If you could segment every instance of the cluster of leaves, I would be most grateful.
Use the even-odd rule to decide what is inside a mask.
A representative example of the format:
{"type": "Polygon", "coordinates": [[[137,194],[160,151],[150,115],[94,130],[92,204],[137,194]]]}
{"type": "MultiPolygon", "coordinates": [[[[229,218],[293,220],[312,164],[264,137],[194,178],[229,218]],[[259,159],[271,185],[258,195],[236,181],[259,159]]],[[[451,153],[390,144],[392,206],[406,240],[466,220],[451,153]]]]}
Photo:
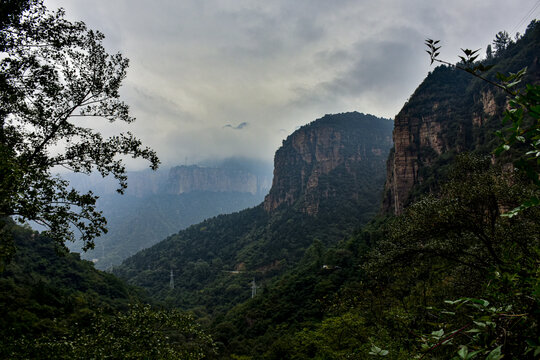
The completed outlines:
{"type": "Polygon", "coordinates": [[[98,314],[91,317],[89,326],[70,329],[72,332],[59,335],[47,334],[38,338],[21,337],[8,344],[3,350],[4,355],[13,359],[25,359],[29,358],[38,359],[121,359],[182,359],[195,360],[211,358],[215,353],[215,346],[211,338],[201,330],[192,317],[179,311],[153,310],[149,305],[132,305],[126,313],[117,313],[109,316],[98,314]]]}

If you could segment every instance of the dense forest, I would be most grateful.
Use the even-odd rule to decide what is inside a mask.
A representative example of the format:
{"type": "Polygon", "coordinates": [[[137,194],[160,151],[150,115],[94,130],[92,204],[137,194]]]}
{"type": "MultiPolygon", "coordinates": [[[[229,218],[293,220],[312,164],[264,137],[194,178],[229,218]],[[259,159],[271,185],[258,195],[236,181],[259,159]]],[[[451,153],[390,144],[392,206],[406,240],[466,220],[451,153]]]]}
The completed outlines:
{"type": "Polygon", "coordinates": [[[59,13],[48,12],[40,0],[2,2],[0,25],[2,126],[0,134],[0,357],[10,359],[373,359],[536,359],[540,354],[540,83],[540,22],[532,20],[525,33],[512,41],[504,31],[496,35],[494,52],[488,51],[485,60],[477,61],[476,51],[465,50],[461,62],[454,65],[438,59],[438,42],[427,40],[431,61],[440,63],[419,86],[393,122],[358,112],[327,115],[291,133],[276,154],[273,187],[263,203],[253,208],[209,219],[177,233],[126,260],[113,274],[105,273],[66,249],[65,242],[73,239],[72,225],[80,229],[85,249],[93,248],[95,239],[105,231],[103,214],[96,210],[96,196],[69,188],[68,183],[51,175],[51,168],[61,163],[85,174],[95,167],[103,175],[114,175],[122,192],[126,187],[125,166],[114,155],[130,155],[148,160],[153,168],[159,159],[135,137],[107,138],[66,121],[71,114],[132,122],[117,93],[127,65],[121,55],[111,56],[103,52],[102,36],[87,29],[83,23],[70,23],[59,13]],[[28,220],[44,223],[50,230],[39,233],[22,224],[28,220]],[[50,150],[61,138],[69,139],[65,152],[55,156],[50,150]],[[74,64],[102,77],[88,76],[71,68],[74,64]]]}

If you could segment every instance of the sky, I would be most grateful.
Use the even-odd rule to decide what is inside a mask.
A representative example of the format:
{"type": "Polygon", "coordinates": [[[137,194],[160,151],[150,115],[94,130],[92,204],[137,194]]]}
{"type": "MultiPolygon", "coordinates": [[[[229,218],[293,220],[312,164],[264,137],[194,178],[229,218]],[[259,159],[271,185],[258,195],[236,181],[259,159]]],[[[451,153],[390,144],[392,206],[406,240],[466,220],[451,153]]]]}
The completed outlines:
{"type": "MultiPolygon", "coordinates": [[[[540,17],[540,0],[401,0],[119,0],[45,0],[49,9],[64,8],[68,19],[84,21],[89,28],[105,33],[105,46],[110,53],[120,52],[131,61],[121,93],[137,120],[126,128],[155,150],[165,166],[200,163],[212,159],[247,157],[270,162],[281,142],[297,128],[327,114],[356,111],[392,119],[432,68],[424,44],[425,38],[441,39],[441,58],[455,62],[461,48],[481,49],[482,55],[499,30],[507,30],[513,37],[517,31],[523,33],[530,20],[540,17]]],[[[113,124],[106,132],[124,130],[124,124],[113,124]]],[[[137,162],[128,164],[133,171],[146,164],[137,162]]]]}

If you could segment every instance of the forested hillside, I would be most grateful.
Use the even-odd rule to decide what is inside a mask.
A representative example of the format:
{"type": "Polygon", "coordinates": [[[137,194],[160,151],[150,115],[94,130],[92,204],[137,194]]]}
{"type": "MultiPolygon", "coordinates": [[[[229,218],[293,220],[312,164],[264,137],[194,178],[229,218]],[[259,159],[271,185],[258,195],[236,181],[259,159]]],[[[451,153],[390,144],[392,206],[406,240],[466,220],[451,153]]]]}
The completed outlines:
{"type": "Polygon", "coordinates": [[[392,121],[358,113],[347,113],[327,116],[301,128],[287,139],[276,155],[273,187],[264,204],[235,214],[219,216],[189,228],[126,260],[121,267],[115,269],[115,274],[149,290],[155,298],[165,300],[167,304],[197,310],[201,315],[222,313],[231,307],[249,299],[253,280],[261,288],[270,284],[275,277],[294,267],[302,258],[306,250],[315,242],[327,245],[335,244],[365,223],[378,211],[385,171],[385,161],[391,145],[390,140],[392,121]],[[171,270],[174,278],[174,289],[170,286],[171,270]],[[286,199],[286,203],[280,204],[278,199],[286,199]]]}
{"type": "Polygon", "coordinates": [[[187,357],[196,359],[213,353],[214,343],[198,326],[192,317],[180,311],[164,311],[142,304],[151,301],[148,297],[143,296],[141,290],[127,285],[113,275],[96,270],[91,262],[80,259],[78,254],[68,252],[53,241],[28,228],[21,227],[11,223],[8,228],[13,237],[17,253],[5,266],[0,273],[0,357],[4,359],[46,359],[137,358],[144,354],[151,355],[156,358],[168,358],[187,357]]]}

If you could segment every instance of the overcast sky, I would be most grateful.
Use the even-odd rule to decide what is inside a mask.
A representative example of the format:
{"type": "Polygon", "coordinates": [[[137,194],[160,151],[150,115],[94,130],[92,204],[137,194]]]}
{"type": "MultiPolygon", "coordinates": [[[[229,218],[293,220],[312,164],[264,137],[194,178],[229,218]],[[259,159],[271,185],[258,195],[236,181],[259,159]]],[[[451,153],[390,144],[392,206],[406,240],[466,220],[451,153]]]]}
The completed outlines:
{"type": "Polygon", "coordinates": [[[329,113],[358,111],[392,119],[430,70],[428,55],[424,51],[424,38],[440,39],[443,46],[441,57],[455,62],[460,48],[485,48],[500,30],[507,30],[512,36],[524,30],[531,19],[540,17],[540,0],[369,0],[152,0],[45,0],[49,9],[64,7],[70,20],[83,20],[90,28],[102,31],[106,36],[106,47],[111,52],[120,52],[130,59],[130,68],[121,93],[138,121],[128,127],[147,144],[155,149],[165,165],[195,163],[211,158],[242,156],[271,160],[281,141],[298,127],[329,113]]]}

